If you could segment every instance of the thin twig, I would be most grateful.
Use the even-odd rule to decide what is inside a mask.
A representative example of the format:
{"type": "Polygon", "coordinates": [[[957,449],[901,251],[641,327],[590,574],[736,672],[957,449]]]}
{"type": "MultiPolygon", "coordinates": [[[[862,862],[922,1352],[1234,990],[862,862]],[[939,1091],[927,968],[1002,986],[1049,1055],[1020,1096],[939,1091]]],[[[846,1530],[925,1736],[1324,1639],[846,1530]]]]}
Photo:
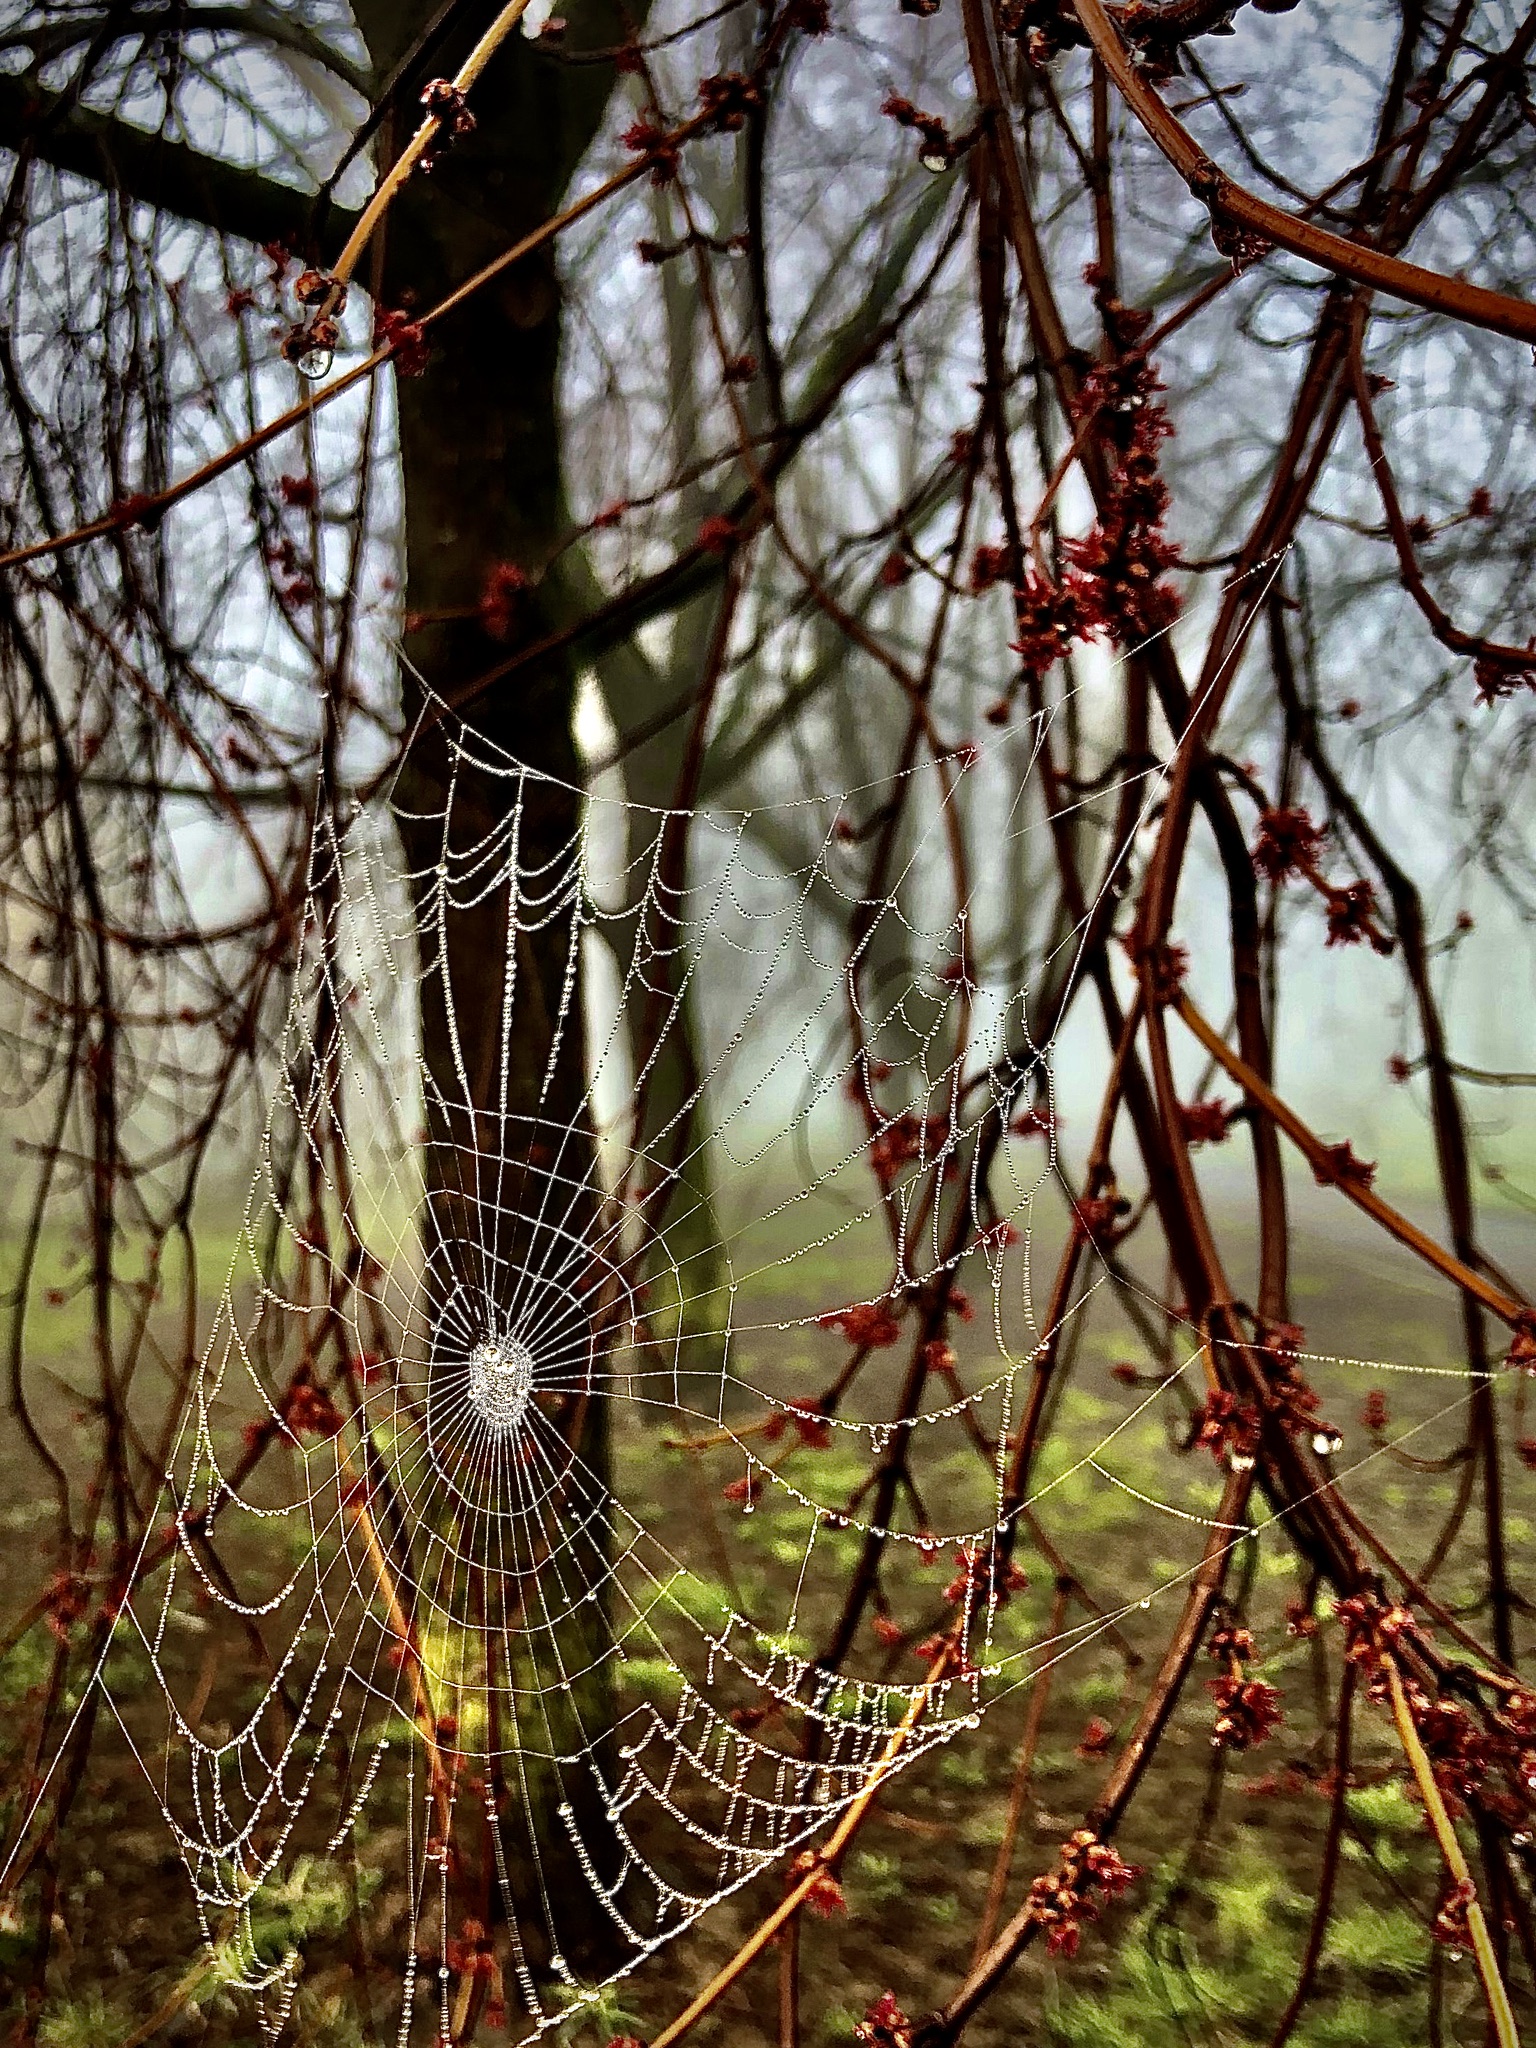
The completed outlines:
{"type": "Polygon", "coordinates": [[[1415,1725],[1402,1679],[1392,1655],[1383,1651],[1381,1660],[1387,1675],[1395,1723],[1453,1885],[1462,1899],[1473,1953],[1486,1996],[1491,2024],[1500,2048],[1519,2048],[1519,2035],[1482,1908],[1476,1896],[1470,1869],[1446,1808],[1429,1759],[1415,1725]]]}

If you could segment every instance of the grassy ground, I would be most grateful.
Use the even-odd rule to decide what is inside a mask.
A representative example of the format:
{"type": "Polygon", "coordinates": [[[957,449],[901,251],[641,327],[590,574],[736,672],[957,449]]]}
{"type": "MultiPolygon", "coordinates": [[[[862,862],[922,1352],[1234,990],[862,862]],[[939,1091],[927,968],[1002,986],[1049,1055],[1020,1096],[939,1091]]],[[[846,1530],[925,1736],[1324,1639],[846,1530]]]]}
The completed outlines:
{"type": "MultiPolygon", "coordinates": [[[[1239,1566],[1266,1676],[1283,1691],[1287,1720],[1276,1739],[1249,1757],[1216,1757],[1203,1685],[1190,1690],[1131,1814],[1121,1845],[1144,1875],[1069,1964],[1032,1952],[972,2028],[972,2043],[1207,2048],[1266,2040],[1289,1995],[1306,1936],[1328,1803],[1312,1780],[1326,1765],[1338,1638],[1325,1629],[1326,1654],[1285,1634],[1283,1611],[1299,1584],[1283,1531],[1269,1526],[1243,1544],[1239,1566]]],[[[1164,1641],[1218,1488],[1209,1457],[1178,1455],[1169,1397],[1128,1422],[1145,1396],[1110,1376],[1117,1360],[1149,1363],[1108,1301],[1086,1326],[1036,1491],[1041,1522],[1103,1609],[1127,1608],[1121,1633],[1093,1631],[1055,1665],[1008,1898],[1009,1912],[1093,1797],[1106,1765],[1082,1746],[1088,1724],[1128,1725],[1152,1660],[1164,1641]]],[[[806,1922],[802,1950],[806,2044],[847,2042],[862,2008],[889,1986],[914,2015],[945,1997],[967,1965],[994,1858],[1031,1688],[1004,1684],[983,1722],[899,1775],[857,1840],[845,1870],[846,1915],[806,1922]]],[[[248,2009],[193,1965],[196,1931],[183,1873],[143,1774],[114,1729],[104,1725],[66,1848],[44,2040],[53,2048],[123,2044],[159,2013],[158,2037],[218,2047],[257,2039],[248,2009]]],[[[1424,1459],[1452,1451],[1464,1426],[1465,1387],[1456,1377],[1387,1367],[1455,1368],[1457,1329],[1449,1297],[1319,1199],[1304,1205],[1294,1308],[1319,1359],[1309,1371],[1347,1442],[1337,1462],[1351,1499],[1411,1561],[1422,1560],[1454,1498],[1458,1472],[1414,1470],[1376,1448],[1355,1418],[1370,1388],[1387,1394],[1394,1437],[1424,1459]]],[[[1404,1792],[1390,1726],[1361,1707],[1338,1906],[1312,2003],[1293,2039],[1317,2048],[1484,2040],[1476,1975],[1428,1940],[1438,1869],[1418,1808],[1404,1792]]],[[[274,1952],[294,1940],[309,1958],[290,2038],[332,2048],[366,2040],[364,1984],[383,2023],[396,1977],[387,1936],[402,1907],[400,1812],[383,1787],[350,1862],[308,1863],[264,1912],[262,1940],[274,1952]],[[357,1898],[377,1963],[349,1932],[357,1898]]],[[[782,1615],[804,1551],[804,1511],[772,1487],[749,1519],[719,1501],[741,1455],[666,1450],[676,1421],[627,1414],[615,1446],[621,1492],[642,1522],[709,1585],[729,1572],[749,1609],[782,1615]]],[[[858,1291],[847,1244],[762,1273],[742,1295],[737,1370],[782,1395],[816,1388],[839,1355],[836,1339],[792,1320],[858,1291]]],[[[571,2026],[573,2042],[656,2033],[777,1897],[777,1879],[739,1893],[629,1981],[607,2011],[571,2026]]],[[[1,1533],[7,1561],[0,1628],[36,1591],[48,1510],[35,1467],[11,1432],[0,1443],[1,1533]]],[[[924,1473],[933,1521],[956,1527],[985,1516],[985,1476],[956,1424],[928,1432],[924,1473]]],[[[37,1311],[32,1356],[45,1420],[66,1416],[86,1311],[72,1299],[37,1311]]],[[[704,2044],[777,2042],[775,1963],[770,1955],[697,2031],[704,2044]]],[[[1000,1618],[998,1648],[1010,1673],[1028,1670],[1051,1605],[1051,1570],[1026,1556],[1034,1584],[1000,1618]]],[[[34,1628],[0,1665],[0,1717],[18,1731],[45,1677],[51,1638],[34,1628]]],[[[803,1596],[797,1626],[809,1645],[829,1627],[845,1558],[826,1540],[803,1596]]],[[[1511,1459],[1509,1531],[1518,1583],[1536,1562],[1536,1477],[1511,1459]]],[[[1481,1595],[1474,1514],[1436,1584],[1442,1598],[1474,1614],[1481,1595]]],[[[130,1728],[152,1726],[158,1703],[148,1669],[123,1660],[115,1690],[130,1728]]],[[[851,1451],[802,1452],[804,1483],[826,1499],[859,1470],[851,1451]]],[[[0,1984],[25,1963],[30,1889],[0,1923],[0,1984]]],[[[195,1628],[168,1647],[189,1678],[225,1649],[195,1628]]],[[[915,1625],[937,1593],[912,1571],[894,1587],[898,1620],[915,1625]]],[[[1527,1231],[1495,1229],[1492,1249],[1523,1278],[1531,1266],[1527,1231]]],[[[962,1369],[973,1383],[992,1360],[983,1314],[967,1334],[962,1369]]],[[[1022,1349],[1027,1328],[1016,1265],[1008,1268],[1005,1335],[1022,1349]]],[[[228,1250],[210,1238],[200,1255],[216,1282],[228,1250]]],[[[668,1673],[640,1668],[635,1684],[664,1696],[668,1673]]],[[[1528,1433],[1503,1387],[1510,1439],[1528,1433]]],[[[1051,1245],[1034,1247],[1043,1292],[1051,1245]]]]}

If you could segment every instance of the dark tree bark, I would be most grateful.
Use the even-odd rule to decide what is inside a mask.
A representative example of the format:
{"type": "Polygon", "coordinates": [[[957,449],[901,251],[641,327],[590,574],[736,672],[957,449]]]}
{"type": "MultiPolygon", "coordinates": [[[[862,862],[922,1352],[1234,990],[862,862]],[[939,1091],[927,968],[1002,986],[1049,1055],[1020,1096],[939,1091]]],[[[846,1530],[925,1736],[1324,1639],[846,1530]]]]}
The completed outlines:
{"type": "MultiPolygon", "coordinates": [[[[474,296],[438,329],[426,374],[396,383],[404,491],[407,630],[401,704],[408,733],[436,696],[452,704],[500,653],[477,609],[497,565],[517,565],[535,583],[566,527],[557,390],[561,302],[553,252],[544,250],[474,296]]],[[[516,941],[517,992],[508,1034],[502,1026],[509,939],[508,888],[502,885],[475,907],[454,909],[444,924],[444,959],[421,976],[421,1051],[429,1082],[428,1241],[474,1243],[486,1202],[504,1210],[496,1288],[515,1289],[519,1265],[550,1254],[534,1223],[552,1172],[570,1232],[590,1223],[596,1199],[578,1194],[593,1175],[579,995],[561,1022],[570,928],[565,918],[516,941]]],[[[431,305],[552,214],[596,131],[614,84],[609,65],[564,65],[514,32],[474,90],[477,127],[430,174],[410,181],[390,211],[371,279],[385,306],[431,305]]],[[[501,825],[519,793],[518,863],[524,871],[562,860],[580,825],[579,767],[572,730],[577,665],[563,652],[477,698],[470,714],[477,734],[543,778],[515,784],[456,755],[452,720],[429,724],[409,753],[399,787],[403,849],[418,880],[421,931],[428,932],[443,843],[441,816],[452,782],[451,850],[463,849],[501,825]]],[[[541,1863],[543,1887],[562,1907],[561,1946],[578,1967],[600,1962],[610,1933],[553,1806],[569,1798],[589,1844],[605,1840],[596,1780],[558,1785],[528,1770],[531,1812],[500,1788],[511,1833],[507,1860],[533,1953],[545,1945],[530,1875],[541,1863]],[[537,1834],[539,1862],[518,1843],[520,1828],[537,1834]]],[[[577,1748],[613,1720],[609,1681],[591,1607],[561,1661],[596,1668],[567,1695],[551,1689],[552,1733],[560,1748],[577,1748]]],[[[395,70],[421,23],[405,0],[357,0],[355,11],[378,79],[395,70]]],[[[573,1401],[559,1419],[589,1470],[608,1472],[606,1403],[573,1401]]],[[[616,8],[598,4],[572,19],[569,49],[611,47],[626,33],[616,8]]],[[[541,639],[550,626],[535,589],[512,610],[512,646],[541,639]]],[[[433,57],[428,75],[452,75],[484,23],[478,12],[433,57]]],[[[422,78],[410,78],[383,155],[392,156],[414,122],[422,78]]],[[[455,1277],[485,1287],[485,1268],[455,1277]]]]}

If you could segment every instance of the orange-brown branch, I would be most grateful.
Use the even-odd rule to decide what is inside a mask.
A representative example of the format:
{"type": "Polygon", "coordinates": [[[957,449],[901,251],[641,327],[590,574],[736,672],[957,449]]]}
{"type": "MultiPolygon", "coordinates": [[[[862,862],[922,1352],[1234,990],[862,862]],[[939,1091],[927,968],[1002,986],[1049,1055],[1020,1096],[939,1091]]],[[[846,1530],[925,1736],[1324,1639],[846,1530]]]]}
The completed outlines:
{"type": "Polygon", "coordinates": [[[893,1732],[867,1784],[848,1809],[812,1865],[688,2007],[652,2041],[649,2048],[673,2048],[718,2001],[797,1912],[827,1871],[834,1870],[915,1728],[935,1687],[948,1675],[953,1655],[951,1646],[936,1659],[926,1680],[917,1690],[901,1723],[893,1732]]]}
{"type": "Polygon", "coordinates": [[[1536,345],[1536,304],[1425,268],[1325,230],[1246,191],[1216,165],[1135,68],[1101,0],[1073,0],[1081,25],[1122,98],[1171,164],[1212,215],[1355,282],[1466,323],[1536,345]]]}
{"type": "Polygon", "coordinates": [[[1529,1304],[1505,1292],[1427,1235],[1359,1179],[1335,1174],[1330,1164],[1330,1149],[1228,1045],[1182,992],[1173,1005],[1189,1030],[1258,1107],[1274,1120],[1304,1155],[1325,1184],[1336,1185],[1355,1204],[1407,1247],[1513,1328],[1524,1328],[1533,1313],[1529,1304]]]}

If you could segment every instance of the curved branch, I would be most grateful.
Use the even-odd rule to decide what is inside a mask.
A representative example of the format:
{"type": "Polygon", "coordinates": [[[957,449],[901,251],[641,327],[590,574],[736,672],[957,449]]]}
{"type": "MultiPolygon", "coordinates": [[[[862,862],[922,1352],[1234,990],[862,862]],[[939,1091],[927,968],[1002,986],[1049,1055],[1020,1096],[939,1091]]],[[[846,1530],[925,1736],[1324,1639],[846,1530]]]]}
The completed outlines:
{"type": "Polygon", "coordinates": [[[1329,1149],[1245,1062],[1240,1059],[1182,992],[1172,1006],[1203,1047],[1303,1152],[1324,1184],[1335,1185],[1390,1233],[1512,1328],[1524,1329],[1533,1317],[1530,1305],[1507,1294],[1442,1247],[1373,1192],[1362,1179],[1337,1173],[1330,1163],[1329,1149]]]}
{"type": "Polygon", "coordinates": [[[1284,248],[1334,274],[1465,323],[1536,345],[1536,305],[1414,264],[1323,229],[1257,197],[1230,179],[1210,158],[1135,69],[1100,0],[1073,0],[1080,22],[1124,101],[1196,197],[1209,208],[1214,225],[1231,225],[1266,242],[1284,248]]]}
{"type": "Polygon", "coordinates": [[[1498,642],[1460,628],[1431,592],[1418,559],[1412,528],[1403,510],[1376,413],[1365,364],[1362,310],[1357,307],[1351,320],[1349,364],[1352,391],[1368,459],[1398,563],[1401,583],[1426,621],[1436,640],[1451,652],[1474,658],[1483,690],[1490,697],[1500,694],[1507,678],[1510,682],[1536,670],[1536,650],[1498,642]]]}

